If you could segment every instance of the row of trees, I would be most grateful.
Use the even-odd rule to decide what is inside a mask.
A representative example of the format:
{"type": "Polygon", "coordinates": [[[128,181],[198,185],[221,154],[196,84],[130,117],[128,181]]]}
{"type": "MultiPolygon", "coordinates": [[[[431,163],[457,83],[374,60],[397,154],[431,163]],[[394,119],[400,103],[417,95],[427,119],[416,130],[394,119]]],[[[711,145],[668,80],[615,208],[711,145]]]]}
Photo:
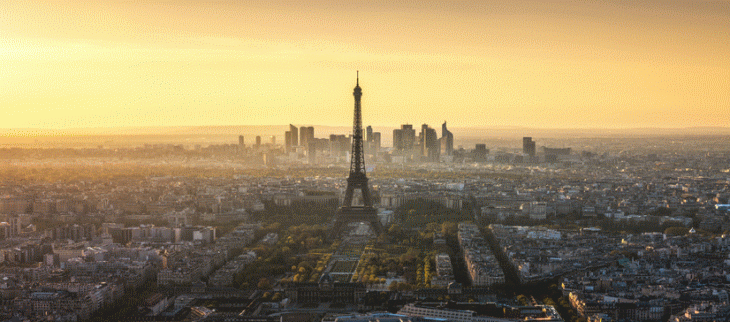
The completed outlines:
{"type": "Polygon", "coordinates": [[[258,244],[250,249],[256,252],[258,257],[255,262],[247,266],[238,274],[234,278],[234,284],[243,289],[259,287],[258,283],[264,278],[269,279],[274,276],[284,275],[292,272],[292,277],[283,281],[307,282],[317,278],[324,269],[334,247],[324,242],[327,233],[322,225],[305,225],[291,226],[284,229],[277,223],[264,226],[264,232],[277,232],[280,237],[278,242],[273,245],[258,244]]]}
{"type": "MultiPolygon", "coordinates": [[[[434,258],[437,253],[447,252],[452,258],[456,258],[457,253],[451,250],[453,245],[434,246],[434,237],[438,234],[452,244],[456,244],[457,223],[449,221],[438,221],[439,216],[431,216],[436,221],[431,221],[416,229],[410,229],[396,223],[390,226],[385,238],[379,238],[371,248],[371,253],[362,259],[358,273],[358,277],[368,276],[369,280],[378,282],[380,278],[390,272],[403,277],[405,281],[391,285],[399,289],[406,289],[431,287],[431,280],[436,275],[434,258]]],[[[458,245],[454,246],[458,251],[458,245]]]]}
{"type": "Polygon", "coordinates": [[[431,280],[436,271],[432,267],[432,261],[434,257],[433,254],[429,254],[423,258],[422,263],[418,267],[416,273],[416,282],[415,280],[416,285],[420,287],[424,287],[428,288],[431,287],[431,280]]]}
{"type": "Polygon", "coordinates": [[[291,269],[293,276],[290,278],[284,278],[281,280],[283,283],[290,282],[298,283],[309,282],[311,283],[316,282],[319,277],[327,265],[332,255],[330,254],[315,255],[311,254],[307,256],[308,260],[303,260],[297,265],[292,265],[291,269]],[[313,256],[320,256],[315,262],[313,256]]]}

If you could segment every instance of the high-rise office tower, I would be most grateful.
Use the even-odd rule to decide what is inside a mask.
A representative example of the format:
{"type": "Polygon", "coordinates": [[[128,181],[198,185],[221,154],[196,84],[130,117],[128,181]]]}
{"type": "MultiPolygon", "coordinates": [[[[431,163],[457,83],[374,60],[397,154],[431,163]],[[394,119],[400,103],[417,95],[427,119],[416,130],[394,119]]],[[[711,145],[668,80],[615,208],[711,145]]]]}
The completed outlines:
{"type": "Polygon", "coordinates": [[[421,156],[426,156],[427,154],[427,147],[425,139],[426,137],[426,133],[428,129],[429,128],[427,124],[422,124],[421,131],[419,135],[419,145],[421,156]]]}
{"type": "Polygon", "coordinates": [[[285,133],[285,137],[284,141],[285,149],[287,152],[289,151],[292,145],[292,132],[290,131],[286,131],[285,133]]]}
{"type": "Polygon", "coordinates": [[[453,153],[453,135],[447,128],[446,123],[445,121],[442,125],[442,126],[441,149],[444,154],[448,155],[452,155],[453,153]]]}
{"type": "Polygon", "coordinates": [[[300,129],[299,142],[301,146],[305,147],[305,151],[308,148],[309,142],[313,140],[314,138],[314,127],[310,126],[309,127],[302,126],[300,129]]]}
{"type": "Polygon", "coordinates": [[[403,146],[405,150],[409,151],[413,149],[415,141],[415,129],[409,124],[405,124],[407,125],[402,125],[403,135],[403,146]]]}
{"type": "Polygon", "coordinates": [[[351,145],[351,137],[344,135],[339,135],[331,134],[329,142],[330,154],[339,156],[344,155],[348,152],[351,145]]]}
{"type": "Polygon", "coordinates": [[[425,140],[427,161],[432,162],[439,162],[440,152],[440,144],[436,130],[432,128],[427,128],[425,140]]]}
{"type": "Polygon", "coordinates": [[[256,136],[256,146],[257,148],[261,146],[261,136],[256,136]]]}
{"type": "Polygon", "coordinates": [[[299,144],[298,135],[298,131],[297,127],[296,127],[291,124],[289,126],[291,134],[291,139],[290,146],[298,146],[299,144]]]}
{"type": "Polygon", "coordinates": [[[438,162],[440,153],[440,145],[437,134],[434,128],[430,128],[427,124],[423,124],[421,130],[420,137],[419,135],[420,143],[420,150],[421,156],[425,158],[426,161],[431,162],[438,162]]]}
{"type": "Polygon", "coordinates": [[[245,147],[244,138],[244,136],[243,135],[239,135],[238,142],[240,147],[245,147]]]}
{"type": "Polygon", "coordinates": [[[307,138],[307,131],[305,126],[301,126],[300,128],[299,126],[299,141],[300,145],[306,148],[307,138]]]}
{"type": "Polygon", "coordinates": [[[270,138],[270,142],[273,147],[276,143],[276,138],[275,136],[271,136],[270,138]]]}
{"type": "Polygon", "coordinates": [[[410,151],[413,149],[415,138],[415,130],[412,125],[408,124],[403,124],[400,129],[394,130],[393,145],[396,150],[401,151],[410,151]]]}
{"type": "Polygon", "coordinates": [[[393,144],[393,150],[398,151],[402,151],[403,149],[403,145],[402,141],[403,131],[400,129],[394,129],[393,132],[393,141],[392,146],[393,144]]]}
{"type": "Polygon", "coordinates": [[[374,132],[372,126],[368,126],[366,129],[366,145],[368,154],[376,155],[379,151],[381,146],[381,136],[380,132],[374,132]]]}
{"type": "Polygon", "coordinates": [[[479,162],[483,162],[487,160],[487,155],[490,151],[486,149],[486,145],[484,144],[476,144],[474,152],[474,161],[479,162]]]}
{"type": "Polygon", "coordinates": [[[344,233],[349,223],[356,222],[365,222],[370,224],[371,228],[376,235],[380,235],[383,230],[371,197],[364,161],[362,129],[361,120],[361,99],[362,93],[358,80],[353,93],[355,99],[351,165],[343,205],[338,210],[335,215],[332,232],[332,236],[337,236],[344,233]],[[363,202],[363,205],[353,205],[354,190],[360,190],[363,202]]]}
{"type": "Polygon", "coordinates": [[[530,157],[534,157],[536,153],[536,142],[532,140],[532,137],[523,137],[523,153],[530,156],[530,157]]]}
{"type": "Polygon", "coordinates": [[[379,132],[373,132],[372,134],[372,138],[371,145],[373,149],[374,153],[378,153],[380,151],[381,145],[381,133],[379,132]]]}

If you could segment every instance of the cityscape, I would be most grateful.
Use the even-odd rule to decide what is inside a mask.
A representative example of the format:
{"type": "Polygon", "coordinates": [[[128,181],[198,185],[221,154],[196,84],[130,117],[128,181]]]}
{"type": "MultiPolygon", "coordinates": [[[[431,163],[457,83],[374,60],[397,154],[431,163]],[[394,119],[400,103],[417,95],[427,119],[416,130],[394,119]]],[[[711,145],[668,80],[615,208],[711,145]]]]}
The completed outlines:
{"type": "Polygon", "coordinates": [[[129,1],[0,3],[6,37],[0,40],[0,60],[7,68],[0,78],[0,176],[0,321],[401,322],[629,322],[730,322],[730,77],[729,42],[718,40],[730,30],[728,2],[647,1],[643,2],[426,1],[419,3],[304,1],[136,1],[129,1]]]}
{"type": "Polygon", "coordinates": [[[266,321],[377,321],[385,319],[471,321],[686,321],[699,317],[720,320],[730,314],[727,289],[730,242],[728,144],[723,138],[684,137],[670,145],[649,141],[594,140],[581,148],[538,146],[539,139],[525,136],[509,149],[488,147],[483,143],[464,149],[443,122],[440,135],[425,123],[418,132],[408,123],[392,131],[392,146],[382,146],[382,134],[361,123],[360,81],[355,88],[355,122],[352,133],[316,138],[314,126],[288,126],[281,140],[256,136],[252,145],[241,135],[224,145],[194,146],[159,144],[127,148],[2,148],[4,162],[1,210],[3,319],[14,320],[266,321]]]}

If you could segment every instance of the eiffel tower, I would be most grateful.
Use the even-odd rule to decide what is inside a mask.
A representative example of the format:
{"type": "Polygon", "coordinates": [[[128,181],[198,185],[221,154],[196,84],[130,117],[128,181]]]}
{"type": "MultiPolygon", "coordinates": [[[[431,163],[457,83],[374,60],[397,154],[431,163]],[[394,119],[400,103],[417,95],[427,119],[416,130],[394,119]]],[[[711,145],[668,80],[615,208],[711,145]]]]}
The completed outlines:
{"type": "Polygon", "coordinates": [[[336,237],[346,233],[348,224],[355,222],[364,222],[368,223],[375,234],[379,235],[383,232],[383,228],[377,216],[377,212],[373,205],[371,197],[364,163],[363,142],[361,114],[361,101],[362,91],[359,85],[359,71],[353,94],[355,99],[352,150],[350,170],[349,176],[347,180],[347,187],[342,207],[339,208],[335,215],[331,236],[336,237]],[[363,205],[353,205],[353,197],[355,189],[359,189],[362,195],[363,205]]]}

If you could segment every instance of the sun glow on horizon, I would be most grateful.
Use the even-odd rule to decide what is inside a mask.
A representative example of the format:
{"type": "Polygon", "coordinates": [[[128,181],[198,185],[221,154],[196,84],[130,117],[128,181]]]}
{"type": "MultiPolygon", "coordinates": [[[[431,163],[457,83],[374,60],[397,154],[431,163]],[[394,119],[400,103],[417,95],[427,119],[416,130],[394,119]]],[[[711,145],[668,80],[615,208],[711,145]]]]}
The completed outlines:
{"type": "Polygon", "coordinates": [[[600,3],[566,2],[438,1],[406,4],[317,1],[307,3],[240,1],[184,1],[173,3],[161,1],[33,2],[8,1],[0,6],[0,51],[0,108],[3,112],[0,128],[71,128],[303,123],[326,125],[347,125],[350,120],[355,71],[360,69],[363,92],[363,123],[397,126],[402,123],[440,124],[445,118],[455,127],[519,126],[549,128],[600,128],[729,126],[730,117],[730,45],[726,40],[730,32],[730,6],[728,2],[651,1],[643,4],[608,1],[600,3]]]}

